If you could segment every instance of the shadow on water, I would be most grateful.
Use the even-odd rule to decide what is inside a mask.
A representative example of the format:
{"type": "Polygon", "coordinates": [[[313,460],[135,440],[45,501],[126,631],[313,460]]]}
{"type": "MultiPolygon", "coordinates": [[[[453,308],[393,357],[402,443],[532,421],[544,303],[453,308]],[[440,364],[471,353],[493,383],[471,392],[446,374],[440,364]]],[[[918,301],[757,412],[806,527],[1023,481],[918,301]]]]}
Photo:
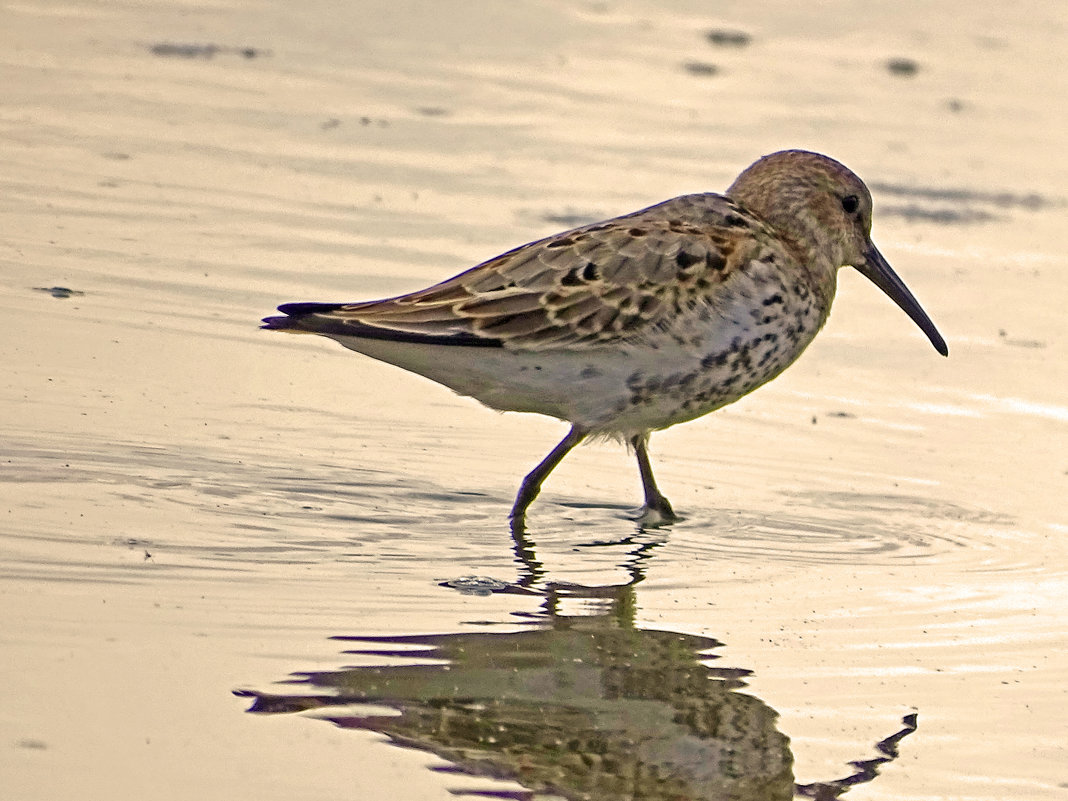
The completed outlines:
{"type": "MultiPolygon", "coordinates": [[[[522,629],[516,632],[381,636],[344,635],[332,638],[355,646],[342,653],[377,663],[331,671],[296,673],[285,682],[301,688],[292,695],[240,690],[236,695],[253,699],[248,712],[270,714],[309,712],[340,727],[381,733],[396,745],[432,752],[451,763],[445,772],[514,780],[527,790],[451,790],[455,795],[523,799],[551,796],[569,799],[710,799],[738,801],[807,798],[825,801],[839,797],[853,786],[874,780],[879,766],[896,758],[898,742],[916,729],[916,715],[906,716],[901,730],[876,745],[879,757],[851,762],[854,772],[840,779],[804,785],[794,784],[789,738],[776,729],[778,714],[761,700],[742,691],[749,669],[714,666],[721,642],[709,637],[636,627],[636,588],[666,532],[639,531],[628,543],[627,581],[615,586],[592,586],[548,581],[531,536],[521,527],[512,532],[520,576],[516,583],[491,586],[488,591],[541,596],[539,611],[516,613],[522,629]]],[[[456,589],[470,591],[467,581],[456,589]]]]}

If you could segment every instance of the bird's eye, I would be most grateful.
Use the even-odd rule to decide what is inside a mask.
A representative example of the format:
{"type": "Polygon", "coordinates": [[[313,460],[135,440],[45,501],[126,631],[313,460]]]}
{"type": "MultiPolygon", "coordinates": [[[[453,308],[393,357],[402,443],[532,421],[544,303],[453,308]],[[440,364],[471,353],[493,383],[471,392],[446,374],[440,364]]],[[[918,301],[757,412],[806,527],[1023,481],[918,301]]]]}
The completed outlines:
{"type": "Polygon", "coordinates": [[[859,198],[855,195],[849,195],[841,198],[841,204],[844,211],[850,215],[856,212],[859,206],[859,198]]]}

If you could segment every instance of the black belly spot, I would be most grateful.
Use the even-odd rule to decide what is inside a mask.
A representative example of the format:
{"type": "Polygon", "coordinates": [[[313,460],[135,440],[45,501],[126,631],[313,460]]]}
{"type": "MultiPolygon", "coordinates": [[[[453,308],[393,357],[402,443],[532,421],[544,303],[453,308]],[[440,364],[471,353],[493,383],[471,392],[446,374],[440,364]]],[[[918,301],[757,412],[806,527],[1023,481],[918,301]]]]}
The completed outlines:
{"type": "Polygon", "coordinates": [[[714,353],[706,355],[702,360],[701,365],[706,369],[725,366],[729,357],[729,353],[725,351],[724,352],[714,353]]]}

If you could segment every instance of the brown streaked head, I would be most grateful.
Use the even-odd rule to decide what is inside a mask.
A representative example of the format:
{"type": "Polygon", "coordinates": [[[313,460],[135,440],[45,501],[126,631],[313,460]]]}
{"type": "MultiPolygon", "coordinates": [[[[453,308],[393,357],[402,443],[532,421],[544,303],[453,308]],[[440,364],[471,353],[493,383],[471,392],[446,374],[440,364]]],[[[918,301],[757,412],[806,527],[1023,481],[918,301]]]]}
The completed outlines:
{"type": "Polygon", "coordinates": [[[819,262],[835,270],[842,266],[853,266],[884,292],[917,324],[940,354],[948,356],[948,347],[933,323],[901,279],[892,269],[871,240],[872,198],[863,181],[841,163],[817,153],[800,150],[786,150],[760,158],[740,175],[725,194],[760,216],[783,236],[794,243],[805,260],[815,267],[819,262]]]}

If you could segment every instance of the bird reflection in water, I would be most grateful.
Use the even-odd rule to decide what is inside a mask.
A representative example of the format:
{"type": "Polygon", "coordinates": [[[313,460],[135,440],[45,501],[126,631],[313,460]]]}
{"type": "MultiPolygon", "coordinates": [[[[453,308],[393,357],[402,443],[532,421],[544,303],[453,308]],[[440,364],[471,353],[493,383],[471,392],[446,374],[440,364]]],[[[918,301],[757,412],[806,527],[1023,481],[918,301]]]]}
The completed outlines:
{"type": "Polygon", "coordinates": [[[750,670],[716,667],[711,651],[723,644],[709,637],[635,627],[635,588],[644,578],[644,564],[661,540],[648,540],[641,531],[632,543],[626,584],[596,587],[546,582],[531,541],[521,527],[512,532],[522,577],[499,591],[542,595],[541,612],[527,616],[523,630],[507,633],[471,633],[399,636],[342,636],[335,639],[355,645],[345,652],[390,663],[295,675],[301,693],[288,695],[241,691],[236,694],[254,699],[249,712],[278,713],[317,710],[316,715],[341,727],[379,732],[398,745],[429,751],[452,763],[451,771],[517,781],[529,790],[453,790],[457,795],[531,799],[548,796],[591,801],[629,799],[667,800],[766,801],[804,797],[824,801],[840,797],[850,786],[874,780],[879,765],[896,758],[898,741],[915,729],[915,715],[907,716],[904,729],[877,745],[880,757],[851,763],[856,772],[842,779],[806,785],[794,784],[789,739],[776,728],[778,714],[759,699],[740,691],[750,670]],[[359,704],[391,708],[393,713],[359,709],[359,704]]]}

